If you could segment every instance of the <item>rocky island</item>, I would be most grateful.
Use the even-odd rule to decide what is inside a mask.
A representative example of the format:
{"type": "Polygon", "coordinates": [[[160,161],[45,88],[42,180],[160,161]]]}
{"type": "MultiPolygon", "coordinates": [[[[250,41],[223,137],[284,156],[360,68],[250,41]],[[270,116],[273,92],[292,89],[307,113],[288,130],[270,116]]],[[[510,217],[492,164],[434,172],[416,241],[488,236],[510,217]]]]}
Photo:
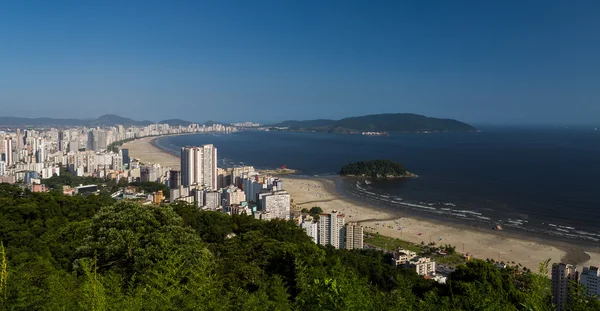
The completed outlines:
{"type": "Polygon", "coordinates": [[[341,176],[365,177],[380,178],[413,178],[418,176],[407,171],[402,164],[397,163],[389,160],[373,160],[371,161],[361,161],[349,163],[341,168],[340,173],[341,176]]]}

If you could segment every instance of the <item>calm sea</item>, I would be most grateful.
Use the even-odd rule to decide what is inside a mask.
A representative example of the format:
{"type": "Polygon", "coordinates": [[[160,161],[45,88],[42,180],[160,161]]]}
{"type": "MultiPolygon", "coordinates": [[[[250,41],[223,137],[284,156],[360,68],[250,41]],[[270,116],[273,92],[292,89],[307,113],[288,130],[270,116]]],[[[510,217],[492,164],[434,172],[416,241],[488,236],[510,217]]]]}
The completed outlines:
{"type": "Polygon", "coordinates": [[[392,134],[388,137],[315,133],[265,132],[243,132],[227,135],[195,135],[166,137],[157,141],[160,147],[177,153],[180,146],[212,143],[217,147],[220,165],[226,167],[243,163],[260,168],[273,168],[284,165],[296,169],[309,176],[333,175],[345,164],[352,161],[376,159],[390,159],[404,164],[408,170],[419,175],[418,179],[389,181],[345,180],[341,189],[349,196],[424,216],[430,215],[481,226],[495,225],[584,241],[600,241],[600,131],[569,129],[485,129],[479,133],[392,134]]]}

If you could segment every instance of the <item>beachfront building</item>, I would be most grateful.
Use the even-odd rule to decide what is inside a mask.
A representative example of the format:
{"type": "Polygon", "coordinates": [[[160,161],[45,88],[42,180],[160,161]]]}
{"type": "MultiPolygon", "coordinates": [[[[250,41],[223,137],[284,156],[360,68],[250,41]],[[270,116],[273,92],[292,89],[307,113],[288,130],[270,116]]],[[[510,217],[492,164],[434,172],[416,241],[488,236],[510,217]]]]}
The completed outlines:
{"type": "Polygon", "coordinates": [[[334,210],[329,214],[321,214],[318,222],[319,226],[319,237],[318,241],[320,245],[331,245],[335,248],[344,248],[345,240],[345,229],[344,224],[345,220],[345,216],[341,214],[334,210]]]}
{"type": "Polygon", "coordinates": [[[417,256],[416,252],[411,251],[400,248],[397,249],[397,250],[393,252],[393,259],[392,257],[393,262],[396,266],[400,266],[404,265],[413,258],[417,256]]]}
{"type": "Polygon", "coordinates": [[[285,191],[273,191],[269,193],[261,196],[261,210],[266,212],[270,212],[272,219],[277,219],[290,220],[290,204],[291,206],[290,194],[285,191]]]}
{"type": "Polygon", "coordinates": [[[318,223],[317,223],[310,221],[306,221],[301,224],[301,228],[305,230],[306,234],[312,239],[314,243],[319,244],[319,236],[318,223]]]}
{"type": "Polygon", "coordinates": [[[591,266],[589,267],[584,267],[582,272],[580,275],[580,284],[585,287],[589,296],[592,297],[600,298],[600,269],[597,267],[591,266]]]}
{"type": "Polygon", "coordinates": [[[556,307],[558,311],[563,311],[566,307],[568,297],[569,283],[571,281],[578,281],[578,272],[576,267],[570,264],[558,263],[554,263],[552,267],[552,278],[551,282],[552,292],[552,302],[556,307]]]}
{"type": "Polygon", "coordinates": [[[181,183],[183,186],[198,185],[206,186],[208,189],[217,190],[217,148],[210,144],[197,147],[181,147],[181,154],[180,162],[181,170],[181,183]]]}
{"type": "Polygon", "coordinates": [[[430,258],[424,257],[414,257],[404,264],[408,268],[415,269],[416,273],[423,276],[430,275],[435,275],[436,269],[436,262],[431,260],[430,258]]]}
{"type": "Polygon", "coordinates": [[[358,223],[354,222],[349,222],[346,226],[346,238],[345,245],[346,249],[363,249],[363,226],[358,223]]]}

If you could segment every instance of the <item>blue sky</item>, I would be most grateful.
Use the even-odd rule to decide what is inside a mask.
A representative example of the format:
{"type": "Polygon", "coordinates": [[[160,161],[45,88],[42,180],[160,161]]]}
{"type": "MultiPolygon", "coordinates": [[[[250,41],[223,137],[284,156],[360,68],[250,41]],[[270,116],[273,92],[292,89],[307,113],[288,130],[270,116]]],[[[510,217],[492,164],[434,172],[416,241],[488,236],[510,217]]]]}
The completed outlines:
{"type": "Polygon", "coordinates": [[[0,2],[0,107],[4,116],[41,117],[95,117],[109,112],[136,119],[180,118],[195,121],[215,120],[228,121],[274,121],[288,119],[334,118],[386,112],[408,112],[456,119],[481,124],[600,123],[600,5],[598,1],[255,1],[28,1],[0,2]]]}

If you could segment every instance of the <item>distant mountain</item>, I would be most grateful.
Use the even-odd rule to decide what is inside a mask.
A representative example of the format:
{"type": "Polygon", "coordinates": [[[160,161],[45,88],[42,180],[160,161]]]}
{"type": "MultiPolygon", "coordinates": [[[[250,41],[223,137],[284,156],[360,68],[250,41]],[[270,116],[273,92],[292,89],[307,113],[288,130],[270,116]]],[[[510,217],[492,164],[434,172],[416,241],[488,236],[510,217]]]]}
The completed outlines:
{"type": "Polygon", "coordinates": [[[133,126],[144,126],[154,124],[154,122],[146,120],[144,121],[136,121],[128,118],[122,117],[112,114],[108,114],[99,117],[95,120],[90,121],[89,126],[112,126],[116,125],[133,126]]]}
{"type": "Polygon", "coordinates": [[[13,127],[17,126],[24,127],[39,127],[44,126],[48,127],[83,126],[91,127],[100,126],[113,126],[117,125],[132,126],[143,126],[155,123],[147,120],[143,121],[137,121],[112,114],[107,114],[95,119],[65,119],[43,118],[29,118],[7,117],[0,117],[0,127],[13,127]]]}
{"type": "Polygon", "coordinates": [[[168,125],[177,127],[178,126],[182,126],[186,127],[194,123],[189,121],[178,119],[167,119],[169,120],[165,120],[158,122],[161,124],[168,124],[168,125]]]}
{"type": "Polygon", "coordinates": [[[403,113],[395,114],[380,114],[346,118],[339,120],[319,120],[297,121],[285,121],[281,123],[271,125],[271,127],[287,127],[291,130],[302,131],[334,132],[339,133],[366,132],[405,132],[409,133],[422,132],[470,132],[478,130],[471,125],[452,119],[447,119],[433,118],[415,114],[403,113]]]}

